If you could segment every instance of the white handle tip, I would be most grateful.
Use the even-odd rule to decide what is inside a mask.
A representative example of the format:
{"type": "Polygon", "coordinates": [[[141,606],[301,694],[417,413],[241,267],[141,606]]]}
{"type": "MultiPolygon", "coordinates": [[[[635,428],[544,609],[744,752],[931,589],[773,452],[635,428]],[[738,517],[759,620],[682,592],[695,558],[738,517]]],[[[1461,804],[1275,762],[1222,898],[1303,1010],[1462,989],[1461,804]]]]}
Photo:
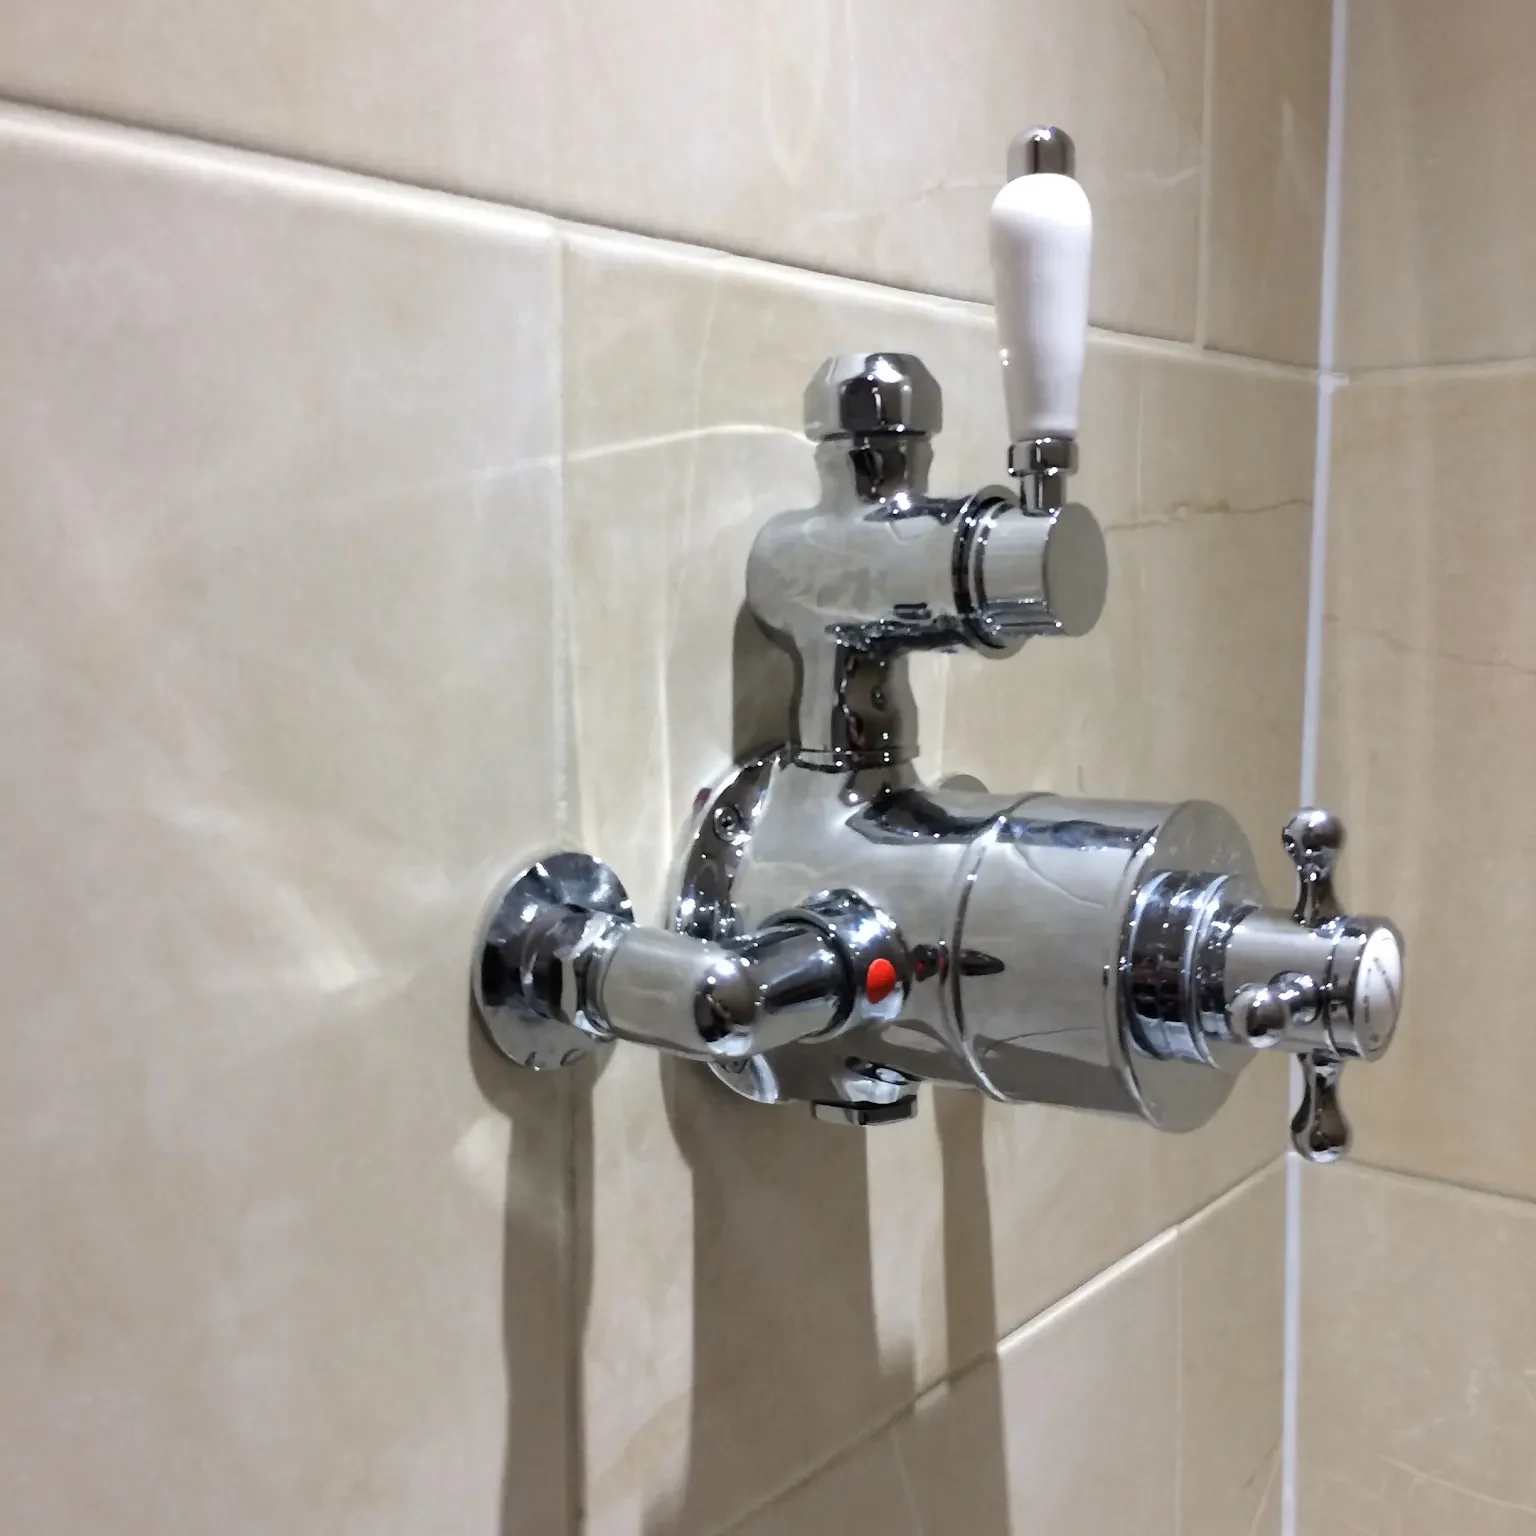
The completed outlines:
{"type": "Polygon", "coordinates": [[[1012,441],[1041,437],[1074,437],[1078,431],[1080,387],[1086,349],[1092,230],[1091,208],[1081,186],[1067,175],[1044,173],[1018,177],[1006,184],[993,203],[990,224],[997,318],[1012,441]]]}

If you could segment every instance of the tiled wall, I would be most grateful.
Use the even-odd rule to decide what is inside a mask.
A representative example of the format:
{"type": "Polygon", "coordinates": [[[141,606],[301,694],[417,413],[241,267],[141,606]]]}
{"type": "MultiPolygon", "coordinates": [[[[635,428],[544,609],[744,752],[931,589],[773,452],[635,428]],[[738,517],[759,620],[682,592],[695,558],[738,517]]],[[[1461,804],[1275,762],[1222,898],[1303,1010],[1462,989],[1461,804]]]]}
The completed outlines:
{"type": "Polygon", "coordinates": [[[1536,825],[1528,750],[1536,729],[1536,539],[1528,509],[1536,465],[1536,140],[1529,129],[1536,82],[1536,9],[1499,0],[1350,0],[1339,360],[1348,378],[1335,399],[1321,791],[1349,820],[1344,889],[1356,904],[1399,916],[1409,944],[1407,1009],[1392,1053],[1349,1085],[1360,1164],[1308,1180],[1305,1219],[1300,1511],[1305,1536],[1536,1533],[1536,1326],[1532,1310],[1536,1135],[1529,1090],[1536,1053],[1522,1000],[1536,900],[1536,825]]]}
{"type": "MultiPolygon", "coordinates": [[[[597,1532],[713,1532],[880,1426],[922,1389],[988,1355],[998,1338],[1274,1157],[1281,1144],[1283,1075],[1256,1068],[1217,1123],[1196,1138],[1157,1138],[1143,1127],[1042,1110],[1002,1109],[969,1097],[869,1138],[733,1102],[708,1081],[639,1051],[618,1053],[594,1089],[589,1120],[592,1246],[583,1383],[588,1503],[597,1532]]],[[[576,711],[585,838],[642,875],[642,907],[660,914],[661,870],[695,792],[784,715],[787,681],[756,630],[738,622],[746,547],[760,518],[815,491],[796,423],[804,362],[873,335],[921,352],[951,386],[940,456],[950,484],[981,483],[1005,434],[985,311],[611,237],[579,235],[567,245],[566,507],[571,529],[576,711]],[[732,697],[733,674],[758,693],[747,719],[732,697]],[[615,433],[612,401],[631,391],[640,402],[615,433]]],[[[1313,392],[1307,377],[1104,339],[1093,342],[1086,395],[1082,491],[1109,521],[1116,594],[1102,627],[1084,642],[1040,645],[1012,666],[961,662],[928,683],[927,755],[996,783],[1145,796],[1210,795],[1232,804],[1275,856],[1298,760],[1313,392]],[[1226,687],[1229,666],[1263,681],[1252,696],[1226,687]]],[[[1174,1503],[1136,1481],[1117,1484],[1124,1529],[1172,1529],[1174,1503]]],[[[975,1457],[995,1462],[1019,1442],[1001,1419],[975,1457]]],[[[1258,1311],[1253,1348],[1278,1350],[1279,1317],[1258,1311]]],[[[1261,1480],[1274,1445],[1234,1453],[1261,1480]]]]}
{"type": "Polygon", "coordinates": [[[799,393],[822,355],[858,345],[920,350],[948,393],[936,478],[951,488],[997,479],[1005,440],[983,263],[985,211],[1012,131],[1051,118],[1075,131],[1099,229],[1080,489],[1110,528],[1113,601],[1099,632],[998,666],[964,659],[923,669],[925,761],[1008,785],[1227,802],[1243,817],[1273,875],[1299,756],[1328,14],[1316,0],[1030,0],[1024,4],[464,4],[431,14],[400,0],[63,6],[0,0],[0,304],[0,705],[4,718],[6,1063],[0,1093],[0,1528],[75,1533],[465,1532],[469,1536],[796,1531],[1214,1536],[1274,1530],[1279,1491],[1282,1072],[1260,1066],[1197,1136],[935,1094],[917,1123],[866,1137],[744,1105],[643,1052],[617,1050],[598,1075],[532,1083],[490,1059],[468,1020],[464,978],[480,906],[513,860],[576,839],[609,857],[654,916],[675,829],[696,787],[781,727],[787,670],[740,610],[744,552],[762,518],[812,493],[799,393]]]}

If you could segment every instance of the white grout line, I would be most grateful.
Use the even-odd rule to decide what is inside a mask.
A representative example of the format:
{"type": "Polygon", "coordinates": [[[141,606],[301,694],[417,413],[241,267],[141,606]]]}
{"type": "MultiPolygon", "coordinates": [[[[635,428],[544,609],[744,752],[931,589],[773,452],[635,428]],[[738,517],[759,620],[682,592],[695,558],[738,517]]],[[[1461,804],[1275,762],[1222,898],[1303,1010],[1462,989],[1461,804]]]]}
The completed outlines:
{"type": "Polygon", "coordinates": [[[1513,357],[1426,364],[1396,364],[1354,368],[1349,377],[1350,383],[1397,384],[1460,382],[1507,378],[1528,378],[1536,368],[1536,357],[1513,357]]]}
{"type": "Polygon", "coordinates": [[[1208,334],[1210,228],[1213,148],[1215,143],[1214,109],[1216,66],[1215,30],[1216,0],[1206,0],[1203,39],[1204,53],[1202,87],[1202,144],[1200,200],[1198,213],[1196,295],[1193,346],[1202,350],[1207,346],[1208,334]]]}
{"type": "MultiPolygon", "coordinates": [[[[1322,685],[1322,654],[1330,487],[1333,398],[1340,381],[1336,371],[1336,332],[1346,95],[1348,0],[1332,0],[1328,118],[1318,350],[1317,406],[1300,783],[1300,802],[1311,805],[1316,797],[1322,685]]],[[[1281,1520],[1281,1536],[1298,1536],[1298,1468],[1302,1253],[1301,1163],[1293,1152],[1287,1160],[1286,1182],[1281,1520]]],[[[1292,1063],[1292,1100],[1300,1096],[1300,1066],[1292,1063]]]]}
{"type": "MultiPolygon", "coordinates": [[[[1298,1536],[1297,1477],[1299,1411],[1301,1239],[1301,1166],[1299,1157],[1293,1152],[1287,1154],[1285,1192],[1285,1225],[1284,1346],[1281,1467],[1281,1536],[1298,1536]]],[[[1292,1064],[1293,1091],[1300,1071],[1292,1064]]]]}
{"type": "MultiPolygon", "coordinates": [[[[1320,730],[1328,526],[1330,493],[1333,402],[1339,379],[1329,368],[1320,367],[1317,382],[1315,459],[1309,565],[1299,797],[1301,805],[1313,805],[1318,791],[1317,778],[1320,730]]],[[[1335,7],[1344,8],[1348,0],[1334,0],[1335,7]]]]}

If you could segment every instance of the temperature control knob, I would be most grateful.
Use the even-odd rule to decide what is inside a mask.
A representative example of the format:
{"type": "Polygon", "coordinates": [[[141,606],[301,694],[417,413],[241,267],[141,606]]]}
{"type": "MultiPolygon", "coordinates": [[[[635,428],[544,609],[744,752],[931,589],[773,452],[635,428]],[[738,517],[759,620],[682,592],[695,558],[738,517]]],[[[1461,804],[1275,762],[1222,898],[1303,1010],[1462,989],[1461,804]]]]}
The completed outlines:
{"type": "Polygon", "coordinates": [[[1294,912],[1289,918],[1260,908],[1234,925],[1228,942],[1226,972],[1232,1033],[1258,1049],[1277,1047],[1298,1054],[1303,1070],[1303,1097],[1291,1127],[1294,1145],[1311,1161],[1333,1161],[1348,1150],[1352,1133],[1337,1096],[1345,1063],[1376,1060],[1386,1051],[1396,1029],[1403,995],[1404,951],[1400,932],[1385,918],[1348,915],[1341,910],[1333,888],[1334,867],[1345,842],[1342,822],[1327,810],[1312,808],[1297,812],[1286,825],[1282,839],[1297,871],[1299,891],[1294,912]]]}

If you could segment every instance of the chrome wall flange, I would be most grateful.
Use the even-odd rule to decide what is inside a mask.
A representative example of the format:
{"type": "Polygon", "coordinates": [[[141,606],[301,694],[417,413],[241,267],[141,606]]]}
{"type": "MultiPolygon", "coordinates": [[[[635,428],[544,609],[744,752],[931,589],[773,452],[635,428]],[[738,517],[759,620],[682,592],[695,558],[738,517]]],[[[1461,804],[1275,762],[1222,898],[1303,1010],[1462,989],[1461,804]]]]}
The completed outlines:
{"type": "Polygon", "coordinates": [[[478,937],[472,987],[477,1014],[492,1045],[509,1060],[532,1071],[568,1067],[603,1047],[611,1039],[573,1001],[582,985],[573,965],[584,934],[597,922],[634,923],[633,911],[626,890],[610,866],[579,852],[559,852],[521,868],[494,897],[478,937]]]}

